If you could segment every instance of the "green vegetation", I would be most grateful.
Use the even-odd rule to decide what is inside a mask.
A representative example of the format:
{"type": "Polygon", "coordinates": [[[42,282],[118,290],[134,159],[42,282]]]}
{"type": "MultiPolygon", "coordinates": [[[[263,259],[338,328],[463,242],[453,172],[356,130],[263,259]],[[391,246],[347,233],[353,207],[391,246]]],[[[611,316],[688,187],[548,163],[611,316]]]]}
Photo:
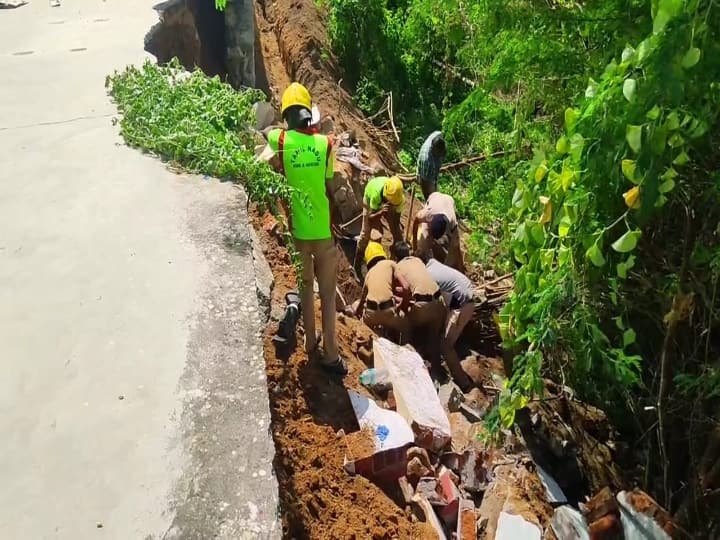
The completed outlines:
{"type": "Polygon", "coordinates": [[[494,422],[511,426],[515,410],[541,392],[543,376],[567,383],[583,398],[606,409],[631,443],[638,440],[636,460],[645,473],[636,479],[700,535],[709,535],[718,507],[700,486],[708,473],[701,460],[720,421],[720,383],[717,286],[720,275],[720,177],[718,155],[720,100],[720,6],[712,0],[589,0],[585,2],[514,0],[510,2],[443,0],[328,0],[331,44],[342,65],[354,67],[344,78],[355,89],[359,106],[374,112],[388,91],[399,96],[396,121],[403,131],[403,160],[412,155],[429,129],[441,127],[451,145],[451,159],[471,154],[505,151],[465,174],[442,178],[440,188],[456,196],[460,210],[474,231],[471,253],[484,263],[515,270],[515,289],[499,320],[505,346],[514,356],[513,374],[502,395],[494,422]]]}
{"type": "Polygon", "coordinates": [[[107,77],[106,85],[122,116],[120,122],[121,134],[129,145],[151,152],[190,171],[235,181],[242,179],[250,198],[262,206],[276,211],[278,201],[289,200],[290,188],[267,164],[255,162],[253,152],[255,141],[251,131],[246,128],[254,122],[253,103],[266,100],[264,94],[255,90],[236,91],[216,77],[208,78],[199,70],[192,73],[186,73],[175,59],[167,66],[158,66],[148,61],[140,68],[130,66],[124,71],[107,77]]]}

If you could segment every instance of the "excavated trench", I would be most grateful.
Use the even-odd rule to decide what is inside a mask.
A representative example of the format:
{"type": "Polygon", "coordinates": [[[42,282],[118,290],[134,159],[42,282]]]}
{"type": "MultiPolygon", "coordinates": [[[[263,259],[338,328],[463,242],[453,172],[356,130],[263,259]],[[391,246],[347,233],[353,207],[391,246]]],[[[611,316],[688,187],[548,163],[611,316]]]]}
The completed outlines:
{"type": "MultiPolygon", "coordinates": [[[[252,220],[275,279],[271,303],[271,318],[264,340],[273,434],[276,447],[275,470],[279,485],[284,538],[429,539],[436,535],[427,523],[418,522],[396,486],[379,486],[360,476],[349,476],[342,467],[347,448],[342,434],[359,430],[347,393],[348,387],[362,391],[357,379],[370,360],[373,333],[359,321],[339,315],[337,328],[340,352],[348,360],[349,373],[344,381],[331,379],[300,350],[277,351],[271,339],[285,305],[285,294],[296,287],[295,269],[273,217],[253,210],[252,220]]],[[[397,170],[392,146],[356,109],[348,92],[337,83],[335,60],[326,54],[324,17],[312,0],[230,1],[225,15],[216,11],[211,0],[171,0],[157,6],[161,21],[146,34],[145,46],[162,64],[177,56],[187,69],[201,69],[209,75],[217,75],[236,86],[254,86],[264,90],[274,103],[291,79],[308,85],[324,116],[333,123],[335,133],[350,132],[356,137],[376,170],[397,170]]],[[[483,538],[493,539],[498,516],[511,500],[514,511],[545,527],[553,513],[530,461],[541,461],[574,501],[607,485],[619,489],[624,483],[607,451],[613,432],[601,427],[607,423],[603,415],[594,409],[591,425],[586,411],[559,398],[549,404],[539,404],[519,419],[529,452],[506,447],[491,455],[493,483],[473,501],[480,515],[489,517],[483,538]],[[573,441],[559,449],[553,440],[573,441]],[[550,419],[538,424],[538,417],[550,419]]],[[[499,342],[489,312],[475,318],[463,336],[464,349],[472,355],[473,377],[479,387],[493,388],[493,374],[503,374],[503,363],[499,357],[499,342]]],[[[348,303],[356,299],[361,291],[351,270],[347,252],[339,247],[339,288],[348,303]]],[[[348,192],[357,191],[358,185],[348,185],[348,192]]]]}

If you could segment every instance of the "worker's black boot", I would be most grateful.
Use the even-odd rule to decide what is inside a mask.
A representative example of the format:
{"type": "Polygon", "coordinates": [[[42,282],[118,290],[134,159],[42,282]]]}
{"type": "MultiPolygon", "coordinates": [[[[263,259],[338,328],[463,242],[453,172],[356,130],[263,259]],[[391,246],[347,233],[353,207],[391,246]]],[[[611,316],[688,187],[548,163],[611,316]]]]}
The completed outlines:
{"type": "Polygon", "coordinates": [[[301,309],[300,297],[297,291],[290,291],[285,297],[287,306],[284,314],[278,326],[278,329],[272,339],[276,343],[280,345],[288,346],[295,343],[296,327],[300,317],[301,309]]]}

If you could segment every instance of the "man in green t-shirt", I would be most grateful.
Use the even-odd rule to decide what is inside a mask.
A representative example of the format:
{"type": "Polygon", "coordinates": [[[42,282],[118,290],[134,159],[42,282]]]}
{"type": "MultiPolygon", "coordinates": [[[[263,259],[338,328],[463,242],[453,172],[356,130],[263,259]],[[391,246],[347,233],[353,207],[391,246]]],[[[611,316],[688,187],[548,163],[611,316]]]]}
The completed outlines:
{"type": "Polygon", "coordinates": [[[403,239],[400,221],[404,199],[404,191],[402,182],[398,176],[388,177],[381,176],[370,179],[366,185],[363,198],[363,205],[362,224],[356,252],[355,265],[356,272],[360,275],[359,266],[366,248],[369,244],[372,229],[376,229],[382,233],[383,229],[382,218],[386,220],[390,229],[394,243],[403,239]]]}
{"type": "Polygon", "coordinates": [[[335,329],[337,270],[337,250],[332,237],[331,228],[330,199],[327,189],[327,182],[333,178],[334,164],[331,143],[327,137],[310,128],[312,103],[310,94],[306,88],[298,83],[292,83],[282,95],[281,112],[289,129],[275,129],[268,133],[268,144],[279,157],[280,171],[293,189],[288,215],[290,229],[302,260],[301,306],[305,336],[305,350],[311,356],[318,350],[318,338],[315,331],[313,283],[317,277],[322,315],[322,337],[324,345],[323,367],[332,372],[343,375],[347,374],[346,364],[339,356],[335,329]]]}

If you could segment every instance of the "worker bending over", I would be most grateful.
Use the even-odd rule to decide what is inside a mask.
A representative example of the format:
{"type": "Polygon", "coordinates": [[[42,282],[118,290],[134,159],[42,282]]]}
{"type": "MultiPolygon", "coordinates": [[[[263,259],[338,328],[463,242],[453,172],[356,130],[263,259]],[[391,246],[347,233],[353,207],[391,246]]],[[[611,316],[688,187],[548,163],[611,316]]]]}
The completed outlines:
{"type": "Polygon", "coordinates": [[[332,148],[328,137],[315,133],[310,128],[312,103],[309,91],[298,83],[292,83],[282,95],[281,113],[289,129],[274,129],[268,135],[268,143],[274,152],[279,155],[281,172],[293,190],[288,216],[289,226],[302,261],[301,306],[305,336],[305,351],[311,356],[318,352],[318,338],[315,331],[313,282],[317,277],[322,315],[322,335],[325,353],[321,360],[322,366],[331,372],[343,375],[347,374],[346,364],[339,356],[335,328],[337,265],[337,251],[332,239],[330,199],[327,189],[327,182],[333,178],[334,171],[332,148]]]}
{"type": "Polygon", "coordinates": [[[379,242],[369,242],[365,251],[365,262],[368,269],[363,288],[355,313],[357,317],[361,317],[367,326],[377,331],[379,327],[399,333],[402,338],[406,337],[409,329],[408,320],[402,316],[401,311],[406,308],[409,298],[410,287],[402,275],[398,272],[395,262],[387,259],[384,249],[379,242]]]}
{"type": "Polygon", "coordinates": [[[454,200],[451,196],[436,191],[429,195],[424,206],[415,216],[412,229],[413,251],[419,256],[427,258],[432,257],[464,273],[464,267],[460,245],[460,241],[454,200]]]}
{"type": "Polygon", "coordinates": [[[421,259],[410,255],[410,245],[402,240],[392,245],[392,255],[396,262],[396,273],[406,281],[409,289],[406,317],[412,333],[417,337],[425,337],[432,349],[430,358],[434,361],[439,360],[440,354],[439,342],[446,316],[446,308],[438,285],[429,272],[421,259]]]}
{"type": "Polygon", "coordinates": [[[397,176],[391,177],[374,177],[367,184],[364,191],[363,204],[362,225],[355,258],[355,268],[359,275],[359,265],[360,257],[364,254],[370,240],[371,230],[376,229],[382,233],[383,229],[382,221],[383,217],[387,221],[394,242],[402,240],[402,233],[400,221],[404,199],[404,192],[402,182],[397,176]]]}
{"type": "Polygon", "coordinates": [[[435,131],[429,135],[423,143],[420,149],[417,161],[417,180],[421,187],[425,199],[428,199],[431,193],[437,191],[437,182],[442,162],[446,154],[446,144],[441,131],[435,131]]]}
{"type": "Polygon", "coordinates": [[[453,379],[463,391],[468,391],[472,387],[472,382],[468,376],[462,369],[455,347],[456,343],[465,327],[474,314],[473,289],[471,281],[462,273],[432,258],[425,258],[425,265],[429,273],[437,283],[447,306],[448,310],[441,339],[441,351],[453,379]]]}

